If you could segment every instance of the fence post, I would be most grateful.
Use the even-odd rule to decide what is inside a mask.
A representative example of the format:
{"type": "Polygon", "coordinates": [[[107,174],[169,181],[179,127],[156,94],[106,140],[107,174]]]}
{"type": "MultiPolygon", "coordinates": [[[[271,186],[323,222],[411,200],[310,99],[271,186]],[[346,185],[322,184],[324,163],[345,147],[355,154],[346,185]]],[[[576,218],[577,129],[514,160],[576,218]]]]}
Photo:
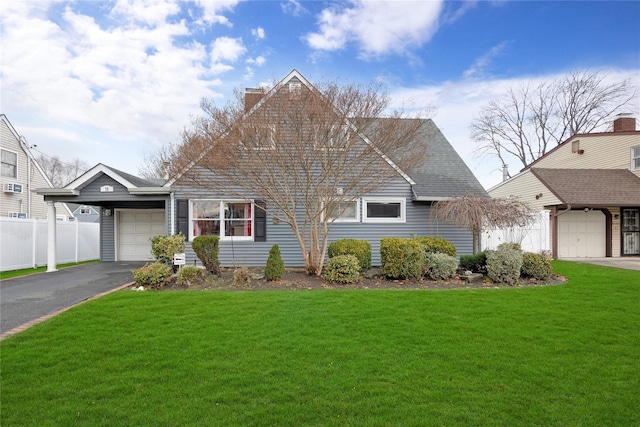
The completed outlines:
{"type": "Polygon", "coordinates": [[[32,253],[31,260],[32,268],[36,268],[37,264],[37,251],[36,253],[37,247],[37,220],[33,218],[28,219],[32,222],[32,231],[31,235],[32,249],[32,253]]]}

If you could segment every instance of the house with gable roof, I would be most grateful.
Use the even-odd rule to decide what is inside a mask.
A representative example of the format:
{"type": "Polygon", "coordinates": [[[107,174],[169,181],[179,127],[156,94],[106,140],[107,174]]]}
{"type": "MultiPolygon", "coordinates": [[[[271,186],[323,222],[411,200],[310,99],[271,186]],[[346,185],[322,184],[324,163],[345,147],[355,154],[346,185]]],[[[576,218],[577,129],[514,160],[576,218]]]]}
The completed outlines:
{"type": "MultiPolygon", "coordinates": [[[[34,188],[54,187],[36,160],[25,138],[20,135],[10,122],[5,114],[0,114],[0,153],[1,157],[0,190],[0,217],[46,219],[48,214],[48,210],[42,195],[34,194],[34,188]]],[[[74,217],[71,211],[65,204],[57,204],[57,220],[67,220],[74,217]]]]}
{"type": "MultiPolygon", "coordinates": [[[[219,258],[222,266],[264,266],[271,246],[278,243],[286,266],[303,266],[304,262],[298,243],[289,226],[269,213],[270,201],[253,194],[246,194],[240,200],[224,181],[212,173],[198,178],[208,181],[206,186],[195,186],[182,175],[166,183],[144,180],[100,163],[63,189],[41,190],[46,199],[98,206],[101,210],[101,257],[102,261],[144,260],[151,259],[150,238],[160,234],[184,234],[187,239],[187,263],[196,262],[197,258],[191,248],[190,242],[199,235],[214,234],[220,237],[219,258]]],[[[433,220],[429,215],[433,203],[469,193],[488,196],[484,189],[431,119],[408,119],[420,121],[420,131],[415,137],[414,146],[428,153],[424,161],[408,170],[399,170],[392,160],[380,153],[387,167],[396,168],[396,177],[378,189],[355,200],[350,200],[330,228],[329,241],[345,238],[367,239],[372,245],[373,264],[379,264],[379,242],[382,237],[440,236],[452,242],[460,254],[471,254],[473,249],[473,238],[471,230],[433,220]]],[[[269,91],[247,89],[245,97],[247,115],[261,106],[261,98],[279,91],[304,86],[313,87],[297,70],[293,70],[269,91]]]]}
{"type": "Polygon", "coordinates": [[[614,121],[612,131],[574,135],[523,169],[520,173],[488,190],[492,197],[516,197],[530,205],[533,210],[550,210],[549,232],[553,258],[611,257],[640,256],[640,131],[636,131],[636,121],[634,117],[620,116],[614,121]]]}

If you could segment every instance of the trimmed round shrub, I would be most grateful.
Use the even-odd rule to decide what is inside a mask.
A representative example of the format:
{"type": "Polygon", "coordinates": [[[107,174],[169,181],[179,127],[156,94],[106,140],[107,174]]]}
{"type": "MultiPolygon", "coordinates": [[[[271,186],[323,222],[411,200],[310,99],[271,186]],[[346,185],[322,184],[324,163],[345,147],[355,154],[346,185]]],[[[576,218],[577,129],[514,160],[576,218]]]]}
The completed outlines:
{"type": "Polygon", "coordinates": [[[192,282],[202,277],[203,277],[205,270],[196,266],[192,265],[185,265],[180,268],[177,273],[177,282],[183,285],[190,286],[192,282]]]}
{"type": "Polygon", "coordinates": [[[428,236],[424,237],[418,237],[416,238],[423,246],[426,253],[444,253],[453,257],[455,257],[457,253],[457,249],[452,243],[445,239],[441,237],[435,237],[428,236]]]}
{"type": "Polygon", "coordinates": [[[425,258],[425,252],[422,244],[417,239],[388,237],[381,239],[380,245],[381,265],[383,274],[388,278],[393,279],[400,279],[421,277],[425,258]]]}
{"type": "Polygon", "coordinates": [[[270,281],[278,280],[281,279],[284,272],[284,263],[281,257],[281,253],[277,244],[274,244],[270,250],[264,272],[265,278],[270,281]]]}
{"type": "Polygon", "coordinates": [[[218,257],[219,249],[219,236],[206,235],[204,236],[198,236],[193,239],[192,244],[192,248],[206,269],[210,272],[216,275],[220,276],[220,269],[218,257]]]}
{"type": "Polygon", "coordinates": [[[472,255],[461,255],[459,263],[461,269],[467,271],[471,271],[477,273],[486,274],[486,261],[487,253],[483,251],[472,255]]]}
{"type": "Polygon", "coordinates": [[[152,237],[151,242],[151,250],[152,254],[157,261],[168,264],[172,264],[173,262],[174,254],[179,253],[183,253],[185,249],[185,236],[181,233],[176,235],[168,235],[166,236],[160,235],[152,237]]]}
{"type": "Polygon", "coordinates": [[[433,280],[445,280],[453,277],[456,273],[458,265],[456,258],[444,253],[427,253],[425,257],[424,272],[425,276],[433,280]]]}
{"type": "Polygon", "coordinates": [[[172,274],[171,268],[166,264],[159,262],[147,263],[142,267],[132,271],[134,279],[137,285],[146,286],[161,287],[172,274]]]}
{"type": "Polygon", "coordinates": [[[506,242],[498,245],[497,250],[510,249],[516,250],[522,253],[522,249],[520,244],[511,242],[506,242]]]}
{"type": "Polygon", "coordinates": [[[341,255],[353,255],[357,258],[362,271],[367,270],[371,267],[371,260],[372,256],[371,251],[371,245],[367,240],[349,239],[342,239],[330,243],[328,247],[328,257],[331,258],[341,255]]]}
{"type": "Polygon", "coordinates": [[[495,251],[488,251],[486,259],[487,274],[493,281],[498,283],[515,284],[519,278],[523,260],[523,254],[515,249],[502,249],[495,251]]]}
{"type": "Polygon", "coordinates": [[[324,266],[322,276],[326,280],[331,282],[346,283],[354,283],[360,278],[360,266],[357,258],[353,255],[338,255],[327,260],[324,266]]]}
{"type": "Polygon", "coordinates": [[[541,254],[527,252],[523,254],[523,261],[521,271],[522,276],[534,278],[538,280],[547,280],[553,275],[553,268],[550,259],[541,254]]]}

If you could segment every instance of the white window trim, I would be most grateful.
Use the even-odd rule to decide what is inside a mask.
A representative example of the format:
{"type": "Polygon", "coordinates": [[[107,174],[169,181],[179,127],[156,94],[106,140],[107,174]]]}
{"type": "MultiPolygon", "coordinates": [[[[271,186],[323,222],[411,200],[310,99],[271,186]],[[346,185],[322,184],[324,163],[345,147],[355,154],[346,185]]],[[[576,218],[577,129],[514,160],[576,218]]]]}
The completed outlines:
{"type": "Polygon", "coordinates": [[[189,220],[188,224],[189,228],[189,241],[193,241],[195,237],[193,231],[193,203],[201,201],[218,202],[220,205],[220,213],[223,214],[224,210],[224,203],[250,203],[251,207],[251,236],[225,236],[225,226],[228,221],[226,221],[222,218],[218,219],[220,222],[220,236],[219,234],[220,241],[254,241],[255,235],[255,204],[253,199],[249,201],[242,199],[193,199],[189,201],[189,220]]]}
{"type": "Polygon", "coordinates": [[[12,153],[16,155],[15,174],[15,176],[6,176],[2,175],[3,178],[13,179],[17,180],[18,179],[18,175],[20,156],[18,152],[11,150],[3,148],[1,149],[0,150],[0,157],[1,155],[1,151],[5,151],[9,153],[12,153]]]}
{"type": "MultiPolygon", "coordinates": [[[[360,199],[352,199],[348,200],[339,200],[346,202],[356,202],[355,214],[355,218],[344,219],[340,218],[333,219],[329,218],[328,221],[330,223],[356,223],[360,222],[360,218],[361,204],[360,199]]],[[[322,218],[324,222],[324,209],[323,211],[322,218]]]]}
{"type": "Polygon", "coordinates": [[[380,197],[377,198],[363,198],[362,203],[362,222],[367,223],[406,223],[406,198],[380,197]],[[367,215],[367,203],[400,203],[400,218],[369,218],[367,215]]]}
{"type": "Polygon", "coordinates": [[[635,171],[640,170],[640,145],[638,146],[631,147],[630,154],[631,159],[630,162],[630,169],[631,171],[635,171]],[[634,167],[637,159],[638,161],[638,167],[634,167]],[[636,149],[638,152],[638,156],[634,156],[636,149]]]}

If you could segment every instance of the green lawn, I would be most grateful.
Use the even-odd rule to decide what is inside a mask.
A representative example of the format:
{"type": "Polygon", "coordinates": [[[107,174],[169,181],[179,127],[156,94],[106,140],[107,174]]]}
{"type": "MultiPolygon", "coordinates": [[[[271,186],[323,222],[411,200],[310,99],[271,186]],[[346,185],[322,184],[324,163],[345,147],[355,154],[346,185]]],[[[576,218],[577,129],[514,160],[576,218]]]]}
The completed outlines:
{"type": "Polygon", "coordinates": [[[640,272],[566,262],[554,262],[556,271],[569,277],[569,284],[551,287],[437,291],[359,290],[272,291],[230,292],[225,291],[143,292],[123,291],[89,302],[1,342],[1,426],[334,426],[472,426],[640,426],[640,272]]]}

